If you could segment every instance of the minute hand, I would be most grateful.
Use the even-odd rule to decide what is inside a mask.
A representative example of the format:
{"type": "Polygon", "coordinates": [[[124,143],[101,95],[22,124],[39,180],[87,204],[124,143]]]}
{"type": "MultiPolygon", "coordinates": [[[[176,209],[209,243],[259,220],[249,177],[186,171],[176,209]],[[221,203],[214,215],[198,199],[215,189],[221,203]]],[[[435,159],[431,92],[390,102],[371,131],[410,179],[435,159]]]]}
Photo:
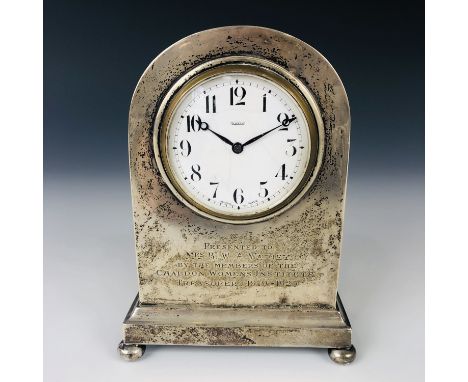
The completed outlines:
{"type": "Polygon", "coordinates": [[[259,135],[254,137],[247,141],[243,144],[244,147],[254,142],[273,131],[279,128],[284,126],[288,126],[290,122],[297,118],[294,117],[288,120],[287,119],[287,124],[283,123],[259,135]]]}

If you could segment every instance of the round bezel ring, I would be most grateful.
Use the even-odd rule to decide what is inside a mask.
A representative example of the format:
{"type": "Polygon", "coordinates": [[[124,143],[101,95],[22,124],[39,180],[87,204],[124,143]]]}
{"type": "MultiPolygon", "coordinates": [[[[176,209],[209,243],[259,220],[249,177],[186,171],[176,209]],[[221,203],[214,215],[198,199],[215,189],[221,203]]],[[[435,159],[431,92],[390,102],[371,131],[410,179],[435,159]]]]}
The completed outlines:
{"type": "Polygon", "coordinates": [[[210,61],[196,67],[188,72],[180,78],[169,88],[159,106],[154,120],[153,141],[153,147],[157,166],[166,184],[177,199],[193,211],[204,217],[225,223],[236,224],[248,224],[264,221],[280,214],[295,205],[311,187],[321,166],[324,148],[324,128],[318,105],[310,92],[301,82],[282,67],[270,61],[256,57],[240,56],[230,56],[210,61]],[[250,214],[236,215],[216,212],[201,204],[186,194],[174,175],[168,160],[167,140],[169,123],[178,104],[190,90],[203,81],[216,75],[232,72],[250,73],[270,79],[290,93],[301,108],[306,118],[310,133],[311,151],[307,169],[302,181],[285,200],[268,210],[250,214]]]}

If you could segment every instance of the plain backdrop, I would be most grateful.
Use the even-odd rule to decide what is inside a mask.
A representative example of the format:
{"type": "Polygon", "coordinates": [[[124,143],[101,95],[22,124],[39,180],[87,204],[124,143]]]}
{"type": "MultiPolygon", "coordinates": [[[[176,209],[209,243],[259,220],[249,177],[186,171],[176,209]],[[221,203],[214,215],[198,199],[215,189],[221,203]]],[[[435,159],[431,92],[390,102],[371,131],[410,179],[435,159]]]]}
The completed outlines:
{"type": "Polygon", "coordinates": [[[424,146],[424,4],[420,2],[341,2],[257,1],[207,2],[85,1],[46,1],[44,5],[44,347],[45,381],[166,380],[182,381],[253,380],[388,381],[422,381],[424,377],[424,146]],[[118,358],[116,348],[121,336],[121,323],[137,290],[137,284],[128,175],[127,137],[127,118],[131,95],[141,73],[156,55],[172,43],[192,33],[212,27],[237,24],[260,25],[281,30],[304,40],[325,55],[339,73],[349,96],[352,118],[349,183],[339,290],[353,326],[353,340],[359,354],[356,362],[342,368],[329,361],[325,350],[303,349],[260,349],[153,347],[138,363],[125,363],[118,358]]]}

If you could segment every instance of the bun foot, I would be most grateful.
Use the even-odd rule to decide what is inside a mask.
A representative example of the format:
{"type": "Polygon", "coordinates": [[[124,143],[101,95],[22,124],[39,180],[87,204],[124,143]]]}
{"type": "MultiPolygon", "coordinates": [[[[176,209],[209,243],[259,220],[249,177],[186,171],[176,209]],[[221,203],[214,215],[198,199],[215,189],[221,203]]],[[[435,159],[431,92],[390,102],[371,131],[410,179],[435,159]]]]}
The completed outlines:
{"type": "Polygon", "coordinates": [[[146,349],[146,345],[126,344],[122,341],[121,341],[118,347],[119,355],[120,353],[121,358],[127,361],[135,361],[141,358],[143,355],[146,349]]]}
{"type": "Polygon", "coordinates": [[[338,364],[345,365],[349,364],[355,360],[356,355],[356,351],[355,347],[352,345],[346,348],[332,348],[328,349],[328,353],[331,360],[338,364]]]}

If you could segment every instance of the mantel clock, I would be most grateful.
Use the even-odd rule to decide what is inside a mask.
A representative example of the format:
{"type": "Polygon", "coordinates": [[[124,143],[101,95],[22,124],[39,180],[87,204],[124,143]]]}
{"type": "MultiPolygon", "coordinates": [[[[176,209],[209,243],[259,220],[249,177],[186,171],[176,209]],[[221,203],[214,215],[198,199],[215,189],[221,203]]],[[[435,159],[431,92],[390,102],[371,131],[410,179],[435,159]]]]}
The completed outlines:
{"type": "Polygon", "coordinates": [[[292,36],[271,29],[236,25],[204,31],[180,40],[156,57],[143,74],[133,95],[129,117],[129,156],[139,287],[139,292],[124,322],[120,353],[127,360],[139,359],[147,345],[171,345],[329,347],[330,358],[339,363],[350,363],[356,355],[351,340],[351,327],[337,292],[338,269],[340,259],[349,144],[350,116],[346,93],[338,76],[327,60],[313,48],[292,36]]]}

